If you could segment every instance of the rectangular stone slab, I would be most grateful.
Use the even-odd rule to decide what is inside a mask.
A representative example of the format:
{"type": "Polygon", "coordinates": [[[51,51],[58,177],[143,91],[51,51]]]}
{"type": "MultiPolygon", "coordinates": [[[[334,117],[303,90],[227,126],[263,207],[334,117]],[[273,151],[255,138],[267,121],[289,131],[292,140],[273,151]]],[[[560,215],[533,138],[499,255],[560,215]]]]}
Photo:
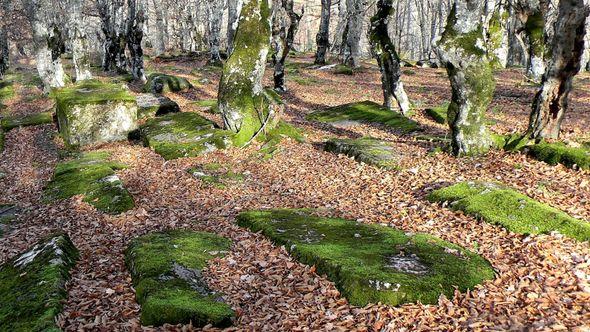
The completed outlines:
{"type": "Polygon", "coordinates": [[[392,145],[384,141],[369,137],[357,139],[331,139],[326,142],[324,149],[329,152],[339,153],[347,155],[360,162],[387,169],[398,169],[398,158],[392,145]]]}
{"type": "Polygon", "coordinates": [[[461,211],[490,223],[502,226],[512,232],[524,234],[545,234],[556,230],[567,236],[583,241],[590,241],[590,223],[573,218],[565,213],[550,206],[539,202],[508,187],[495,183],[473,182],[464,182],[434,191],[427,198],[432,202],[449,202],[452,209],[461,211]]]}
{"type": "Polygon", "coordinates": [[[60,331],[55,322],[56,316],[61,312],[62,304],[66,297],[65,285],[70,276],[70,272],[78,257],[78,252],[67,235],[59,234],[49,237],[0,266],[0,331],[60,331]]]}
{"type": "Polygon", "coordinates": [[[141,305],[141,325],[186,324],[191,322],[194,327],[202,327],[209,324],[218,327],[226,327],[231,325],[234,317],[234,313],[230,306],[224,303],[220,295],[209,288],[202,275],[202,269],[206,267],[209,260],[224,256],[231,246],[231,241],[211,233],[187,231],[183,230],[172,230],[167,232],[153,233],[134,239],[129,246],[126,252],[126,262],[132,277],[136,293],[137,302],[141,305]]]}
{"type": "Polygon", "coordinates": [[[137,128],[138,107],[134,96],[120,85],[106,83],[90,80],[71,87],[53,90],[52,95],[56,101],[56,109],[60,133],[68,146],[82,146],[96,143],[126,140],[129,133],[137,128]]]}
{"type": "Polygon", "coordinates": [[[457,286],[461,291],[472,288],[483,281],[494,277],[494,271],[488,262],[479,256],[455,245],[425,234],[410,234],[388,227],[358,223],[354,221],[313,216],[308,210],[268,210],[241,213],[237,218],[238,225],[248,228],[254,232],[261,232],[278,245],[283,245],[299,261],[308,265],[316,265],[318,275],[325,274],[353,305],[364,306],[370,303],[380,302],[391,305],[397,305],[409,302],[436,303],[441,293],[451,298],[457,286]]]}

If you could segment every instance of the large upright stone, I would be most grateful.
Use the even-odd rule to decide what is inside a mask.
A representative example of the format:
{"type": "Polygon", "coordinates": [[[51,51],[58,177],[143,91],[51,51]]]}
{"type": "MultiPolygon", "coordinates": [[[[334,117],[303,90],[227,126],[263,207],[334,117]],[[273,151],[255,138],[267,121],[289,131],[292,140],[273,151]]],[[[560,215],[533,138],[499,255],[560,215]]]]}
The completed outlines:
{"type": "Polygon", "coordinates": [[[60,133],[68,146],[81,146],[95,143],[125,140],[130,132],[138,128],[137,117],[138,108],[134,96],[121,86],[92,80],[81,83],[74,86],[55,90],[52,94],[56,101],[56,109],[60,133]]]}

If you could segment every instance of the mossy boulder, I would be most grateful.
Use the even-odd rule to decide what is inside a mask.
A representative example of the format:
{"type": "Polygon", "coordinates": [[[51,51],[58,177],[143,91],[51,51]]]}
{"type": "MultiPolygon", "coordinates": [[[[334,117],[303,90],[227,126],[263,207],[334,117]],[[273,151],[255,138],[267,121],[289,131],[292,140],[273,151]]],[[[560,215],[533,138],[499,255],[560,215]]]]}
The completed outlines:
{"type": "Polygon", "coordinates": [[[56,317],[61,311],[63,302],[67,296],[65,285],[70,276],[70,272],[78,257],[78,252],[67,235],[60,234],[51,236],[41,241],[29,249],[0,266],[0,331],[61,331],[55,321],[56,317]]]}
{"type": "Polygon", "coordinates": [[[59,127],[60,132],[68,146],[81,146],[101,142],[106,142],[126,140],[129,133],[137,128],[137,114],[138,110],[135,97],[120,85],[105,83],[94,80],[89,80],[70,87],[53,90],[52,95],[56,101],[56,108],[59,127]]]}
{"type": "Polygon", "coordinates": [[[327,276],[353,305],[364,306],[370,303],[380,302],[390,305],[398,305],[409,302],[436,303],[441,293],[451,298],[456,287],[461,291],[465,291],[484,281],[494,277],[494,271],[487,261],[474,253],[426,234],[410,234],[388,227],[359,223],[354,221],[313,216],[306,210],[268,210],[241,213],[237,218],[238,224],[255,232],[260,232],[279,245],[283,245],[296,259],[305,264],[316,266],[318,274],[327,276]]]}
{"type": "Polygon", "coordinates": [[[384,141],[369,137],[357,139],[331,139],[327,141],[324,147],[325,151],[348,155],[358,161],[371,165],[387,169],[398,169],[398,158],[392,145],[384,141]]]}
{"type": "Polygon", "coordinates": [[[226,327],[232,324],[234,313],[230,306],[223,302],[220,294],[211,290],[202,276],[202,270],[206,267],[209,260],[223,256],[228,252],[232,241],[210,233],[176,230],[165,232],[148,234],[133,240],[126,252],[126,263],[131,274],[136,292],[136,298],[141,307],[141,325],[187,324],[191,321],[193,326],[200,327],[210,324],[217,327],[226,327]]]}
{"type": "Polygon", "coordinates": [[[180,108],[178,104],[174,101],[167,97],[160,95],[145,93],[137,96],[138,112],[138,118],[151,118],[171,113],[175,113],[180,112],[180,108]]]}
{"type": "Polygon", "coordinates": [[[536,159],[540,160],[552,165],[562,164],[570,168],[574,168],[574,167],[586,170],[590,169],[590,148],[583,146],[585,145],[575,146],[571,146],[561,142],[550,143],[548,142],[542,142],[528,147],[529,154],[536,159]]]}
{"type": "Polygon", "coordinates": [[[572,217],[563,212],[548,205],[539,202],[502,184],[478,182],[463,182],[448,187],[433,191],[427,198],[432,202],[448,202],[452,209],[462,211],[477,218],[493,224],[499,225],[514,233],[527,234],[544,234],[557,231],[569,237],[582,241],[590,240],[590,223],[572,217]]]}
{"type": "Polygon", "coordinates": [[[418,123],[410,119],[399,113],[395,112],[372,101],[362,102],[347,104],[329,108],[324,110],[317,111],[312,113],[307,116],[308,119],[322,122],[335,124],[355,122],[374,123],[381,124],[404,133],[409,133],[420,129],[418,123]]]}
{"type": "Polygon", "coordinates": [[[447,115],[449,104],[448,102],[433,108],[429,108],[425,110],[425,113],[436,122],[440,124],[447,124],[447,115]]]}
{"type": "MultiPolygon", "coordinates": [[[[14,83],[11,81],[0,81],[0,106],[3,106],[3,102],[11,98],[15,95],[14,83]]],[[[0,109],[2,108],[4,107],[0,107],[0,109]]]]}
{"type": "Polygon", "coordinates": [[[44,124],[48,124],[53,123],[53,112],[43,112],[22,116],[15,116],[0,118],[0,127],[6,132],[12,129],[20,127],[32,126],[44,124]]]}
{"type": "Polygon", "coordinates": [[[153,119],[148,120],[140,129],[140,134],[145,145],[151,148],[167,160],[185,157],[193,157],[220,149],[224,149],[231,145],[231,141],[232,133],[216,128],[215,123],[195,113],[184,112],[180,113],[170,114],[153,119]]]}
{"type": "Polygon", "coordinates": [[[144,92],[157,93],[178,92],[186,90],[193,88],[193,85],[185,78],[176,76],[159,73],[153,73],[148,76],[147,81],[144,87],[144,92]]]}
{"type": "Polygon", "coordinates": [[[116,170],[124,169],[126,166],[122,164],[108,160],[109,154],[105,152],[89,152],[81,155],[79,157],[69,161],[59,163],[56,168],[53,178],[46,187],[44,193],[45,199],[49,201],[53,200],[66,199],[78,195],[84,195],[84,201],[90,204],[100,211],[111,214],[118,214],[134,208],[134,202],[132,197],[124,187],[122,182],[116,174],[116,170]]]}
{"type": "Polygon", "coordinates": [[[216,114],[220,114],[220,111],[216,99],[210,99],[206,100],[201,100],[193,102],[194,105],[205,110],[207,113],[216,114]]]}

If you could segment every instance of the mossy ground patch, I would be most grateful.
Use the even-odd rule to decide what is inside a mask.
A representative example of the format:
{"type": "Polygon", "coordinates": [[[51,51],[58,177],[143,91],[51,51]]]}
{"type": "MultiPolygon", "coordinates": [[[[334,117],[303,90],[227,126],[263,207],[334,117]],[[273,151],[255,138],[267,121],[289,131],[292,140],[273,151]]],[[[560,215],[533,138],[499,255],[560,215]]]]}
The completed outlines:
{"type": "Polygon", "coordinates": [[[425,110],[425,113],[436,122],[440,124],[447,124],[447,115],[449,104],[448,102],[433,108],[429,108],[425,110]]]}
{"type": "Polygon", "coordinates": [[[123,186],[123,184],[114,171],[127,167],[119,163],[108,161],[109,154],[105,152],[90,152],[82,154],[79,158],[68,161],[59,163],[56,168],[53,178],[49,183],[45,189],[44,196],[48,200],[66,199],[76,195],[84,195],[84,201],[92,205],[99,210],[111,214],[117,214],[132,209],[134,205],[133,199],[129,193],[123,186]]]}
{"type": "Polygon", "coordinates": [[[202,276],[201,272],[206,266],[208,261],[216,257],[222,257],[229,250],[231,243],[228,239],[209,233],[178,230],[149,234],[133,240],[126,252],[126,263],[131,273],[136,291],[136,298],[141,307],[141,324],[146,325],[153,325],[157,326],[167,323],[176,324],[192,322],[193,326],[200,327],[210,324],[219,327],[226,327],[231,325],[234,313],[229,306],[221,301],[220,294],[211,291],[202,276]]]}
{"type": "Polygon", "coordinates": [[[167,160],[185,157],[193,157],[220,149],[224,149],[231,145],[232,132],[218,129],[213,122],[195,113],[185,112],[182,113],[170,114],[153,119],[148,120],[144,125],[140,127],[140,134],[145,145],[151,148],[167,160]]]}
{"type": "Polygon", "coordinates": [[[382,124],[403,133],[407,133],[419,130],[419,125],[414,121],[400,114],[371,101],[362,102],[347,104],[329,108],[325,110],[316,111],[308,115],[307,119],[328,123],[335,123],[349,121],[353,121],[382,124]]]}
{"type": "Polygon", "coordinates": [[[54,320],[62,307],[62,302],[66,297],[65,284],[69,277],[69,271],[73,267],[78,256],[78,252],[68,237],[64,235],[54,235],[42,241],[4,264],[0,268],[0,331],[60,331],[54,320]]]}
{"type": "Polygon", "coordinates": [[[590,148],[584,146],[574,147],[561,142],[550,143],[546,142],[542,142],[528,147],[530,155],[536,159],[543,161],[551,165],[563,164],[567,167],[571,168],[575,167],[586,170],[590,169],[590,148]]]}
{"type": "Polygon", "coordinates": [[[352,304],[363,306],[367,304],[380,302],[391,305],[397,305],[409,302],[436,303],[441,293],[451,297],[456,287],[463,291],[470,289],[483,281],[494,277],[494,271],[488,262],[477,255],[455,245],[425,234],[408,235],[401,231],[389,227],[363,224],[348,220],[317,217],[304,210],[268,210],[246,212],[239,215],[237,219],[239,225],[264,234],[276,243],[285,246],[295,258],[305,264],[316,266],[319,274],[326,274],[352,304]]]}
{"type": "Polygon", "coordinates": [[[427,198],[432,202],[449,202],[452,209],[459,210],[493,224],[500,225],[512,232],[524,234],[545,234],[556,230],[567,236],[583,241],[590,240],[590,224],[585,221],[576,219],[561,211],[533,199],[505,186],[493,183],[471,182],[463,182],[432,192],[427,198]]]}
{"type": "Polygon", "coordinates": [[[392,145],[384,141],[369,137],[357,139],[331,139],[326,142],[324,149],[329,152],[340,153],[353,157],[357,161],[387,169],[398,169],[398,158],[395,154],[394,149],[392,145]]]}

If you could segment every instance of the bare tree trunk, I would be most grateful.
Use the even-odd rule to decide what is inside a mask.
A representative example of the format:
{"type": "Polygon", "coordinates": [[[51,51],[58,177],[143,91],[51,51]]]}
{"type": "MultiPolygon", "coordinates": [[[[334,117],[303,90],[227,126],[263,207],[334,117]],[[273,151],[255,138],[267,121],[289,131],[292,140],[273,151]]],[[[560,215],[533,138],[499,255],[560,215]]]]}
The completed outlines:
{"type": "Polygon", "coordinates": [[[238,22],[239,15],[238,0],[228,0],[228,16],[227,39],[227,54],[231,53],[232,47],[233,49],[234,38],[238,22]]]}
{"type": "Polygon", "coordinates": [[[364,18],[367,5],[366,0],[347,0],[347,6],[348,16],[346,37],[344,41],[343,54],[343,64],[352,67],[356,67],[360,66],[360,62],[361,52],[360,43],[363,27],[364,18]]]}
{"type": "Polygon", "coordinates": [[[59,88],[65,86],[65,74],[60,59],[64,46],[62,38],[62,33],[59,26],[57,25],[55,17],[51,16],[57,11],[45,0],[24,0],[26,13],[32,28],[38,73],[44,85],[44,89],[47,93],[53,88],[59,88]]]}
{"type": "Polygon", "coordinates": [[[145,0],[128,0],[127,35],[128,45],[130,56],[131,72],[134,79],[145,83],[146,80],[144,68],[142,43],[143,35],[143,30],[145,19],[145,8],[143,2],[145,0]]]}
{"type": "Polygon", "coordinates": [[[88,40],[85,28],[86,24],[82,10],[83,10],[83,0],[69,0],[68,22],[69,24],[68,28],[70,32],[69,34],[76,81],[81,81],[91,79],[92,75],[90,68],[90,63],[88,45],[88,40]]]}
{"type": "Polygon", "coordinates": [[[392,98],[396,100],[402,114],[408,114],[410,107],[410,102],[405,92],[401,78],[400,59],[389,36],[388,29],[388,24],[393,8],[393,0],[378,0],[377,5],[377,11],[371,20],[371,24],[370,39],[373,51],[379,65],[381,73],[382,86],[384,97],[384,106],[391,109],[393,105],[392,98]]]}
{"type": "Polygon", "coordinates": [[[568,106],[568,99],[572,86],[573,77],[579,72],[581,65],[581,60],[584,49],[584,42],[586,31],[586,20],[590,12],[590,6],[582,0],[561,0],[559,4],[559,10],[552,47],[552,57],[545,74],[543,78],[542,87],[537,94],[533,103],[533,108],[530,118],[528,133],[530,137],[535,139],[559,137],[561,124],[568,106]]]}
{"type": "Polygon", "coordinates": [[[345,40],[347,23],[348,21],[348,12],[346,8],[346,0],[339,0],[338,5],[338,22],[335,31],[334,36],[334,40],[332,44],[332,52],[336,53],[341,54],[342,50],[341,49],[343,44],[343,40],[345,40]]]}
{"type": "Polygon", "coordinates": [[[275,115],[265,102],[265,94],[262,83],[265,70],[265,66],[270,44],[271,28],[269,20],[271,16],[271,11],[268,0],[251,0],[244,3],[236,32],[233,51],[224,65],[219,87],[218,100],[218,105],[224,121],[225,129],[235,132],[234,143],[238,146],[245,146],[275,115]]]}
{"type": "Polygon", "coordinates": [[[104,54],[102,67],[104,71],[115,71],[122,73],[127,72],[127,62],[125,54],[126,42],[126,27],[124,13],[123,0],[97,0],[98,12],[102,22],[101,27],[105,37],[103,48],[104,48],[104,54]]]}
{"type": "Polygon", "coordinates": [[[165,31],[166,27],[165,27],[163,11],[163,5],[162,0],[153,0],[154,9],[155,15],[155,39],[154,48],[155,56],[161,55],[166,51],[165,46],[165,39],[164,41],[165,31]]]}
{"type": "Polygon", "coordinates": [[[317,49],[314,63],[317,65],[326,65],[326,54],[329,47],[329,28],[330,24],[331,8],[332,0],[321,0],[321,18],[319,30],[316,36],[316,41],[317,49]]]}
{"type": "Polygon", "coordinates": [[[9,14],[10,8],[9,9],[10,1],[8,0],[4,0],[0,8],[1,12],[0,21],[0,79],[4,79],[3,78],[9,66],[9,49],[7,27],[9,14]]]}
{"type": "Polygon", "coordinates": [[[208,0],[207,5],[208,6],[209,18],[208,24],[209,30],[208,34],[209,40],[210,52],[210,56],[209,63],[213,65],[221,65],[222,63],[220,52],[221,27],[223,15],[224,5],[225,5],[224,1],[216,0],[208,0]]]}
{"type": "Polygon", "coordinates": [[[294,13],[294,0],[273,0],[273,7],[272,39],[271,44],[273,51],[272,57],[274,68],[274,89],[278,92],[283,93],[287,91],[285,80],[285,61],[293,45],[294,38],[304,11],[300,14],[294,13]]]}
{"type": "Polygon", "coordinates": [[[448,119],[452,135],[452,146],[454,155],[475,155],[487,152],[493,143],[485,122],[485,113],[491,101],[495,88],[495,83],[492,73],[491,60],[490,56],[494,51],[489,49],[489,45],[497,41],[498,36],[489,35],[496,30],[489,28],[490,15],[486,15],[487,9],[493,7],[494,1],[456,0],[447,21],[447,25],[437,47],[439,56],[447,69],[452,89],[452,98],[448,113],[448,119]]]}

